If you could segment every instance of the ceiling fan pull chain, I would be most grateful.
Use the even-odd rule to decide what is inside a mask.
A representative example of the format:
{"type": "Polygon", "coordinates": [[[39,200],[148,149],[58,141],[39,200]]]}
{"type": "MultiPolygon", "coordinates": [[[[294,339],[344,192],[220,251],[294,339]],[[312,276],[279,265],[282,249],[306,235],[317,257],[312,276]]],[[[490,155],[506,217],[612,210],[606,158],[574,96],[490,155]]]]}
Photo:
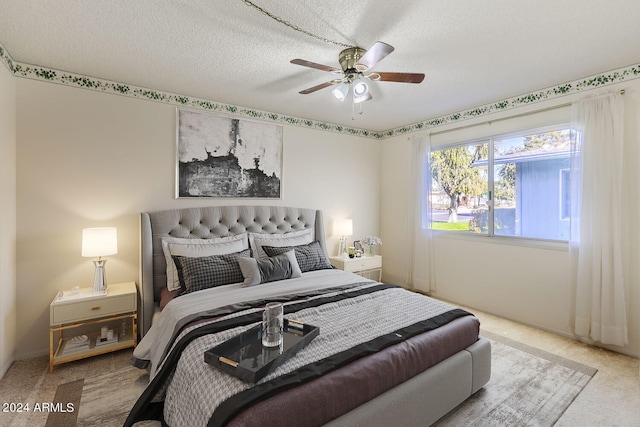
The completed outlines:
{"type": "Polygon", "coordinates": [[[272,14],[249,0],[242,0],[245,4],[256,9],[265,15],[286,26],[296,31],[300,32],[309,36],[315,38],[324,42],[331,43],[340,46],[350,48],[354,46],[338,42],[322,37],[318,36],[303,29],[279,17],[272,14]]]}

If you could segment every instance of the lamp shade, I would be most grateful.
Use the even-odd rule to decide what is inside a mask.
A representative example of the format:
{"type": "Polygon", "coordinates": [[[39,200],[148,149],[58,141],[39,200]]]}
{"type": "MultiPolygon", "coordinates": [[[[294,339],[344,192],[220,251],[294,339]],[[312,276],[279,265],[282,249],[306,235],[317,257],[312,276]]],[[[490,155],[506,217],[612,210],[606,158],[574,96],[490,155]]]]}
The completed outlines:
{"type": "Polygon", "coordinates": [[[361,97],[365,96],[368,92],[369,88],[367,82],[362,78],[357,78],[357,79],[353,81],[353,91],[354,97],[361,97]]]}
{"type": "Polygon", "coordinates": [[[340,220],[334,220],[333,229],[334,227],[334,235],[345,236],[349,236],[353,234],[353,223],[351,219],[344,219],[340,220]]]}
{"type": "Polygon", "coordinates": [[[348,94],[349,89],[349,85],[346,84],[348,83],[343,82],[334,87],[332,91],[333,96],[340,101],[343,102],[346,98],[348,94]]]}
{"type": "Polygon", "coordinates": [[[353,81],[353,103],[360,103],[368,100],[372,98],[371,94],[369,92],[369,88],[367,83],[363,78],[359,78],[353,81]]]}
{"type": "Polygon", "coordinates": [[[82,257],[98,257],[112,255],[117,253],[117,229],[114,227],[99,227],[97,228],[87,228],[83,229],[82,240],[82,257]]]}

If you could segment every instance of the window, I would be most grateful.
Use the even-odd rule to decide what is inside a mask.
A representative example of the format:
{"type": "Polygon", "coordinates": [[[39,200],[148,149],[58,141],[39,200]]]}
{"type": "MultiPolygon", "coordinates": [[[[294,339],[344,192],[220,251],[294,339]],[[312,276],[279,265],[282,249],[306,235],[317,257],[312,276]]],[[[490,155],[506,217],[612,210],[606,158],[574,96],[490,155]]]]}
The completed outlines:
{"type": "Polygon", "coordinates": [[[571,204],[570,193],[570,169],[563,169],[559,171],[561,175],[560,180],[561,189],[560,187],[560,220],[570,220],[570,208],[571,204]]]}
{"type": "Polygon", "coordinates": [[[430,154],[430,166],[432,182],[428,205],[432,229],[480,234],[490,236],[504,236],[554,240],[568,240],[569,226],[567,219],[569,215],[569,163],[571,143],[570,128],[560,128],[551,130],[535,130],[505,137],[495,137],[434,151],[430,154]]]}

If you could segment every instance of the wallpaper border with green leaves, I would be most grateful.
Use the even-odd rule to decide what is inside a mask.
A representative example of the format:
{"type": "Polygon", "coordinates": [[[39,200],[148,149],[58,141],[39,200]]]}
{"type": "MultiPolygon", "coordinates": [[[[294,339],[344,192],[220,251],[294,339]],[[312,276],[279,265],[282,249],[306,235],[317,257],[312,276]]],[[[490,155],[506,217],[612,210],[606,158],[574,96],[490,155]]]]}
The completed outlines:
{"type": "Polygon", "coordinates": [[[217,112],[242,117],[298,126],[308,128],[376,139],[383,139],[425,130],[527,105],[583,91],[640,78],[640,63],[522,95],[462,111],[383,131],[375,131],[322,122],[207,100],[160,91],[53,69],[14,61],[5,48],[0,43],[0,58],[5,65],[15,76],[130,97],[164,103],[177,106],[217,112]]]}

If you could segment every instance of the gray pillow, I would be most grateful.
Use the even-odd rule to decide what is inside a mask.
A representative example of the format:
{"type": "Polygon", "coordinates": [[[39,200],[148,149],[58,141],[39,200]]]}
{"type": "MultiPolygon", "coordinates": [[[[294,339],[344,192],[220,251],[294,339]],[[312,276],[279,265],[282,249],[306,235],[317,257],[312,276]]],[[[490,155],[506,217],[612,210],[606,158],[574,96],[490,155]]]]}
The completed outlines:
{"type": "Polygon", "coordinates": [[[310,243],[303,245],[282,247],[264,246],[262,248],[268,256],[276,256],[292,249],[295,251],[295,257],[302,272],[305,272],[324,269],[333,269],[318,241],[314,241],[310,243]]]}
{"type": "Polygon", "coordinates": [[[178,272],[178,276],[183,290],[182,294],[189,293],[209,288],[235,283],[239,283],[243,282],[243,277],[238,263],[238,259],[250,256],[250,250],[247,249],[242,251],[225,255],[216,255],[201,257],[195,257],[173,256],[174,261],[178,272]]]}
{"type": "Polygon", "coordinates": [[[238,263],[244,278],[243,287],[247,287],[278,280],[301,277],[302,273],[296,259],[295,254],[293,249],[284,253],[273,257],[269,257],[258,260],[254,258],[238,258],[238,263]]]}

